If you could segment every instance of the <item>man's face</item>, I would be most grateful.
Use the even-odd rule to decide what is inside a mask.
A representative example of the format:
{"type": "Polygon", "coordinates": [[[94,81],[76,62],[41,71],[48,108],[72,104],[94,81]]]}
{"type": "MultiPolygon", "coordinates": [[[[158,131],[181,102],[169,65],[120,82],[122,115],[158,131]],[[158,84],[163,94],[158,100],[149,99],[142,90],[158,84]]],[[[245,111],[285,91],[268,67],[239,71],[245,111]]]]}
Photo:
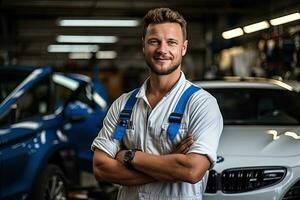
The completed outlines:
{"type": "Polygon", "coordinates": [[[182,32],[181,27],[178,23],[163,23],[159,24],[151,24],[148,26],[144,40],[143,52],[145,57],[146,62],[150,68],[152,72],[158,75],[167,75],[178,69],[178,71],[181,64],[182,58],[185,54],[187,49],[187,40],[184,40],[182,32]]]}

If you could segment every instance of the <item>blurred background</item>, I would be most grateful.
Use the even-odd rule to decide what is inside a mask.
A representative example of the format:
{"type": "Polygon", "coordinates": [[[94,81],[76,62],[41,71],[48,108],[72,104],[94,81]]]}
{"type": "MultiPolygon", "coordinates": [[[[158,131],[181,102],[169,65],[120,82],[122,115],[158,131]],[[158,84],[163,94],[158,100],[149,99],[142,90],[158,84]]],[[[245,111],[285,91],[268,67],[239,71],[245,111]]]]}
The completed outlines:
{"type": "MultiPolygon", "coordinates": [[[[259,132],[250,136],[262,135],[267,139],[244,140],[242,134],[230,143],[222,143],[218,157],[219,165],[213,171],[206,191],[215,195],[220,185],[217,181],[221,181],[221,173],[229,167],[241,170],[227,173],[239,174],[233,183],[226,175],[223,182],[228,184],[234,193],[241,193],[269,186],[272,196],[258,196],[251,199],[275,199],[274,192],[285,199],[300,199],[299,161],[294,173],[288,173],[289,186],[272,186],[287,175],[286,168],[291,169],[299,158],[290,155],[299,155],[299,144],[294,141],[300,139],[300,111],[299,98],[300,85],[295,89],[276,80],[293,81],[300,81],[300,0],[277,1],[271,0],[136,0],[1,0],[0,5],[0,98],[2,102],[0,106],[0,199],[67,199],[115,199],[118,187],[109,183],[97,182],[92,174],[92,162],[93,154],[89,147],[102,126],[102,121],[111,103],[122,93],[139,86],[148,75],[148,70],[142,54],[142,19],[149,9],[159,7],[167,7],[179,11],[185,18],[188,23],[188,51],[183,60],[182,68],[188,79],[195,81],[219,79],[226,76],[277,78],[270,82],[256,78],[249,80],[242,78],[244,83],[234,82],[224,87],[224,82],[205,85],[217,98],[224,117],[226,134],[235,133],[228,125],[265,125],[260,129],[250,130],[239,127],[237,133],[259,132]],[[285,142],[286,136],[295,139],[289,143],[278,143],[278,149],[270,150],[270,156],[276,161],[258,163],[255,157],[248,161],[248,151],[242,155],[246,163],[226,157],[224,162],[223,153],[236,155],[236,144],[242,144],[240,150],[246,149],[256,156],[267,154],[263,151],[258,153],[257,141],[267,141],[271,143],[279,139],[278,133],[285,142]],[[273,111],[254,122],[249,113],[255,111],[257,106],[261,112],[268,109],[273,111]],[[276,160],[275,152],[281,152],[282,157],[291,160],[276,160]],[[252,179],[252,175],[264,174],[267,179],[252,179]],[[248,178],[240,188],[240,174],[248,178]],[[288,166],[277,168],[287,162],[288,166]],[[265,166],[261,169],[257,169],[257,165],[265,166]],[[240,114],[232,118],[231,114],[240,114]],[[290,176],[296,180],[291,181],[290,176]]],[[[225,197],[232,199],[225,189],[225,197]]]]}
{"type": "Polygon", "coordinates": [[[189,78],[194,80],[211,79],[225,75],[250,76],[261,76],[266,77],[279,76],[285,79],[300,79],[299,70],[300,4],[298,0],[277,1],[273,0],[203,0],[199,1],[189,0],[182,1],[178,0],[169,1],[155,0],[112,0],[108,1],[86,0],[26,0],[2,0],[0,4],[0,65],[45,66],[52,66],[56,71],[77,72],[91,76],[95,72],[109,90],[110,99],[115,99],[121,92],[130,90],[140,84],[148,74],[147,68],[142,55],[141,40],[142,30],[141,19],[150,8],[161,7],[169,7],[182,13],[188,22],[188,32],[189,48],[183,62],[183,69],[189,78]]]}

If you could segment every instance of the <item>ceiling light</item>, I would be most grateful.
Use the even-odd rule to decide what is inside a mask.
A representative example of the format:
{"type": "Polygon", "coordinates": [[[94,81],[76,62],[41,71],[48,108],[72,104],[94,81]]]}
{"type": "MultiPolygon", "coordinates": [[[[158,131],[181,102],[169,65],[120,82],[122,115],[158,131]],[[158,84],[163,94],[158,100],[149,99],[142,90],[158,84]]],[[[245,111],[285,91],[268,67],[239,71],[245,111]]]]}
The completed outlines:
{"type": "Polygon", "coordinates": [[[100,51],[96,53],[96,58],[99,59],[113,59],[117,57],[117,55],[116,51],[100,51]]]}
{"type": "Polygon", "coordinates": [[[245,33],[250,33],[261,30],[266,29],[270,27],[269,23],[267,21],[264,21],[256,23],[250,25],[244,26],[243,29],[245,33]]]}
{"type": "Polygon", "coordinates": [[[229,39],[243,35],[243,30],[241,28],[237,28],[235,29],[231,29],[233,30],[226,31],[222,33],[222,37],[225,39],[229,39]]]}
{"type": "Polygon", "coordinates": [[[97,20],[93,20],[83,19],[79,20],[71,19],[62,19],[58,21],[58,25],[61,26],[82,26],[89,27],[87,26],[96,27],[135,27],[139,25],[139,21],[137,20],[97,20]]]}
{"type": "Polygon", "coordinates": [[[99,49],[98,45],[49,45],[47,49],[49,53],[50,52],[55,52],[59,53],[66,52],[97,52],[99,49]]]}
{"type": "Polygon", "coordinates": [[[69,59],[91,59],[92,57],[92,53],[87,52],[85,53],[74,52],[69,54],[69,59]]]}
{"type": "Polygon", "coordinates": [[[87,36],[81,35],[83,36],[77,35],[58,35],[56,39],[57,42],[66,43],[116,43],[118,40],[119,39],[115,36],[87,36]]]}
{"type": "Polygon", "coordinates": [[[294,13],[289,15],[288,15],[277,18],[270,20],[270,23],[274,26],[286,23],[293,21],[298,20],[300,19],[300,13],[294,13]]]}

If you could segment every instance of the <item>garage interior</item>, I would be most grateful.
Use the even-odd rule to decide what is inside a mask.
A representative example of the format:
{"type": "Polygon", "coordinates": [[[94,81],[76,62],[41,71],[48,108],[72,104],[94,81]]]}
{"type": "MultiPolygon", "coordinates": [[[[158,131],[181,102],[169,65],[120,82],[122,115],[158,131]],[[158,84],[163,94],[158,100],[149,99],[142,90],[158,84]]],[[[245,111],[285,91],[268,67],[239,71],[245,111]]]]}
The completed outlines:
{"type": "MultiPolygon", "coordinates": [[[[249,77],[249,76],[273,78],[284,80],[300,80],[300,0],[277,1],[273,0],[203,0],[199,1],[189,0],[182,1],[178,0],[169,1],[159,0],[86,0],[1,0],[0,5],[0,66],[31,66],[51,67],[58,72],[75,72],[97,78],[103,82],[109,93],[109,97],[112,102],[121,94],[139,86],[148,75],[148,68],[143,58],[141,37],[142,31],[141,19],[149,9],[159,7],[167,7],[179,11],[185,18],[188,24],[187,28],[189,45],[187,54],[183,60],[182,68],[189,80],[206,80],[217,79],[227,76],[249,77]],[[128,26],[122,21],[115,26],[73,25],[64,24],[64,20],[132,20],[128,26]],[[94,41],[90,38],[86,41],[72,41],[72,39],[84,38],[93,35],[95,40],[99,36],[102,41],[94,41]],[[292,20],[282,23],[273,20],[285,16],[295,17],[292,20]],[[248,26],[261,22],[262,27],[253,30],[248,26]],[[82,50],[78,50],[82,45],[89,45],[82,50]],[[227,32],[234,29],[233,35],[227,32]],[[64,49],[54,49],[59,47],[64,49]]],[[[85,191],[91,189],[90,200],[93,193],[99,195],[98,191],[93,189],[97,184],[90,174],[82,174],[82,181],[83,191],[74,191],[73,199],[87,199],[85,191]]]]}
{"type": "Polygon", "coordinates": [[[249,76],[253,75],[260,76],[273,76],[277,75],[283,77],[297,79],[299,75],[299,20],[279,25],[271,25],[269,20],[294,13],[299,13],[299,1],[295,0],[279,1],[260,1],[212,0],[194,1],[190,0],[184,1],[176,0],[171,2],[156,0],[130,1],[105,1],[87,0],[65,1],[61,0],[49,1],[42,1],[2,0],[0,6],[1,29],[0,34],[0,65],[46,66],[52,66],[58,71],[75,71],[90,75],[92,68],[98,68],[99,76],[112,91],[110,95],[112,99],[116,98],[121,92],[132,89],[142,82],[147,75],[147,68],[141,50],[141,37],[142,27],[140,21],[148,9],[156,7],[168,7],[179,10],[185,17],[188,23],[188,35],[189,45],[188,54],[184,57],[183,69],[191,80],[198,80],[212,78],[216,76],[232,75],[249,76]],[[59,22],[64,19],[112,19],[117,20],[128,19],[137,20],[136,26],[130,27],[98,27],[76,26],[60,26],[59,22]],[[222,32],[256,23],[263,21],[268,21],[267,27],[262,30],[244,34],[230,39],[223,39],[222,32]],[[88,44],[97,46],[95,51],[82,53],[60,52],[50,52],[51,45],[64,45],[76,44],[88,44]],[[60,40],[62,36],[109,36],[112,41],[83,43],[60,40]],[[235,67],[241,60],[249,62],[242,67],[235,67]],[[115,83],[123,83],[124,87],[118,87],[115,83]],[[277,56],[283,50],[287,53],[277,56]],[[141,81],[132,83],[132,79],[141,81]],[[252,56],[251,63],[248,59],[252,56]]]}

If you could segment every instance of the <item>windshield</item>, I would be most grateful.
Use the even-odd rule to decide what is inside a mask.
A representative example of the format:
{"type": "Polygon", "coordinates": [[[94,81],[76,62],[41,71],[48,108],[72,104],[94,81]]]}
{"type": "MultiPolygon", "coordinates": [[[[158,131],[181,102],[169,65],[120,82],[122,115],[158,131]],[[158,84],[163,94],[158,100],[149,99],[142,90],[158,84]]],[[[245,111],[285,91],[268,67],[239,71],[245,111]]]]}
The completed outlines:
{"type": "Polygon", "coordinates": [[[232,124],[259,125],[296,125],[300,124],[300,94],[293,92],[285,90],[271,89],[263,89],[241,88],[222,88],[218,89],[205,89],[209,92],[216,98],[220,107],[224,120],[224,124],[228,125],[232,124]]]}

